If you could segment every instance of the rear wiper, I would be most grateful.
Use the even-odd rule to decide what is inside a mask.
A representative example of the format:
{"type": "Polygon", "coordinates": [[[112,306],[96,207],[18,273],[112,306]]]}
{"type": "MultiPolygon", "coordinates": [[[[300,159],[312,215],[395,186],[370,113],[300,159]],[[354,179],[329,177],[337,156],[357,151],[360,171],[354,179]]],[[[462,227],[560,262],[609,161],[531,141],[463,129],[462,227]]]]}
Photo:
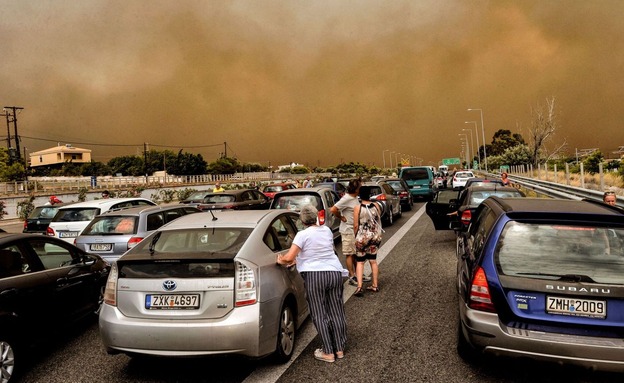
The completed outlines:
{"type": "Polygon", "coordinates": [[[523,273],[516,273],[516,275],[525,275],[546,276],[556,278],[561,281],[580,282],[596,282],[592,278],[586,275],[576,274],[566,274],[562,275],[558,274],[543,273],[537,272],[525,272],[523,273]]]}
{"type": "Polygon", "coordinates": [[[149,252],[151,256],[153,256],[155,251],[155,249],[154,251],[155,245],[159,239],[162,233],[163,232],[159,232],[155,234],[150,243],[149,248],[149,252]]]}

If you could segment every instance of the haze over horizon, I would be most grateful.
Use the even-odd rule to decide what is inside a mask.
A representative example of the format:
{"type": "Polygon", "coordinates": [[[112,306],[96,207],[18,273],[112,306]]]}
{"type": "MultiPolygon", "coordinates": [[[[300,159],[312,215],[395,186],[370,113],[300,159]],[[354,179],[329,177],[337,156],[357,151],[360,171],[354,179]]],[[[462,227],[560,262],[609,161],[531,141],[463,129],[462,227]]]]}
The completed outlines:
{"type": "Polygon", "coordinates": [[[527,137],[533,108],[555,97],[559,128],[547,146],[552,149],[567,141],[567,154],[574,154],[575,149],[598,148],[608,157],[623,143],[624,49],[623,1],[616,0],[587,2],[578,0],[477,1],[441,0],[258,1],[157,1],[96,0],[76,1],[4,0],[1,18],[0,103],[25,108],[17,115],[21,145],[31,152],[62,144],[91,149],[93,160],[106,162],[115,156],[141,154],[145,142],[155,149],[200,153],[209,163],[219,157],[227,141],[228,154],[246,162],[278,165],[292,162],[324,166],[350,161],[377,165],[405,156],[421,157],[424,165],[460,155],[460,134],[476,134],[474,126],[465,121],[476,121],[481,142],[480,113],[467,108],[482,109],[486,140],[490,143],[494,132],[502,128],[527,137]]]}

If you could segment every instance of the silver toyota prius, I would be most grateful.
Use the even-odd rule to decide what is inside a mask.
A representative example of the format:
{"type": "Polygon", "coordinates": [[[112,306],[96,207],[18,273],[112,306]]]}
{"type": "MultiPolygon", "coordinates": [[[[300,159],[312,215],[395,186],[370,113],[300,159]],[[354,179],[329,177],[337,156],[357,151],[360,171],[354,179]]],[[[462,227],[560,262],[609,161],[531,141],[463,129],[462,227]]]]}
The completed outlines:
{"type": "Polygon", "coordinates": [[[99,319],[100,335],[108,354],[124,353],[132,355],[185,356],[236,354],[255,358],[272,355],[280,362],[288,361],[292,355],[297,331],[309,313],[305,295],[303,281],[295,267],[287,268],[276,265],[276,254],[287,252],[296,233],[303,228],[297,213],[285,210],[258,210],[254,211],[214,211],[187,215],[161,227],[121,257],[112,266],[99,319]]]}

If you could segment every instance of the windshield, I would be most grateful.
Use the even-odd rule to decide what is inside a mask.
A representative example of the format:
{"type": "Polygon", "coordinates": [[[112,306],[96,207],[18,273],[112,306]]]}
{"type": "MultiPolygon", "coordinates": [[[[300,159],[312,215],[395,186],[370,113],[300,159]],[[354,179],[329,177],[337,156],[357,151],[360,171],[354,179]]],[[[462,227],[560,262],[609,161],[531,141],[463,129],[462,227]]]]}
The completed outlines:
{"type": "Polygon", "coordinates": [[[67,209],[59,209],[53,220],[53,221],[58,222],[68,222],[85,221],[89,221],[93,219],[101,210],[97,208],[69,208],[67,209]]]}
{"type": "Polygon", "coordinates": [[[50,219],[54,217],[58,210],[58,207],[46,206],[40,206],[42,207],[37,207],[29,214],[28,218],[35,219],[50,219]]]}
{"type": "Polygon", "coordinates": [[[624,255],[623,251],[624,227],[605,227],[523,223],[511,221],[506,225],[499,241],[496,253],[496,262],[500,274],[536,278],[558,280],[568,276],[578,276],[578,280],[590,280],[597,283],[616,284],[624,284],[624,255]]]}
{"type": "Polygon", "coordinates": [[[223,203],[234,202],[235,200],[235,196],[231,195],[220,194],[217,194],[213,195],[206,196],[203,203],[223,203]]]}
{"type": "Polygon", "coordinates": [[[427,170],[428,169],[404,169],[401,174],[401,178],[405,180],[418,180],[427,179],[429,178],[429,174],[427,170]]]}
{"type": "Polygon", "coordinates": [[[96,217],[84,230],[80,235],[120,235],[135,234],[137,231],[137,223],[138,217],[130,216],[107,216],[103,217],[96,217]]]}
{"type": "Polygon", "coordinates": [[[487,198],[491,196],[496,196],[504,198],[522,197],[522,195],[519,191],[511,190],[507,191],[493,190],[487,190],[485,191],[472,192],[470,196],[470,200],[469,205],[472,206],[477,206],[487,198]]]}
{"type": "Polygon", "coordinates": [[[151,244],[155,253],[194,253],[198,254],[213,253],[218,253],[226,255],[235,256],[251,233],[252,229],[244,228],[201,228],[197,229],[165,230],[152,234],[128,252],[131,253],[144,253],[149,252],[151,244]],[[154,240],[154,244],[152,240],[156,234],[160,236],[154,240]]]}
{"type": "Polygon", "coordinates": [[[323,208],[322,202],[320,196],[316,195],[306,194],[291,194],[279,196],[275,199],[271,207],[273,209],[286,209],[290,210],[299,211],[301,207],[308,204],[314,206],[318,210],[323,208]]]}

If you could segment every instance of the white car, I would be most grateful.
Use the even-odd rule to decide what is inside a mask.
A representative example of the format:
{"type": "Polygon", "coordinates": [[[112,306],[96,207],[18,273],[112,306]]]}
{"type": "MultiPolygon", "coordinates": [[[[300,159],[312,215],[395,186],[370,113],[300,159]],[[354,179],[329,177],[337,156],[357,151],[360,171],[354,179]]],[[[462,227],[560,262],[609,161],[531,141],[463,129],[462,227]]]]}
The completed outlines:
{"type": "Polygon", "coordinates": [[[142,198],[110,198],[76,203],[69,205],[60,207],[47,229],[47,235],[52,236],[73,244],[75,240],[89,223],[98,215],[107,211],[140,206],[156,205],[156,203],[148,199],[142,198]]]}
{"type": "Polygon", "coordinates": [[[468,179],[472,178],[476,178],[472,171],[458,171],[453,175],[452,182],[451,180],[453,189],[460,189],[464,188],[466,183],[468,179]]]}

